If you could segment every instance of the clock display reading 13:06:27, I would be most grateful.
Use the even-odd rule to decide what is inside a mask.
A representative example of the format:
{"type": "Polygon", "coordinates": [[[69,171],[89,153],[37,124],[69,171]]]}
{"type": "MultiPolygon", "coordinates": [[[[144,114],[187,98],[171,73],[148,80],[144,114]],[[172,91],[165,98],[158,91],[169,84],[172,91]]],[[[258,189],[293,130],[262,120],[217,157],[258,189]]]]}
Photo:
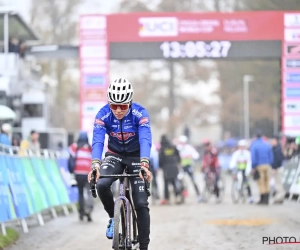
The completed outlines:
{"type": "Polygon", "coordinates": [[[170,42],[164,42],[160,45],[160,49],[162,50],[164,58],[226,58],[231,47],[231,42],[227,41],[213,41],[209,42],[203,41],[188,41],[183,43],[176,41],[170,42]]]}

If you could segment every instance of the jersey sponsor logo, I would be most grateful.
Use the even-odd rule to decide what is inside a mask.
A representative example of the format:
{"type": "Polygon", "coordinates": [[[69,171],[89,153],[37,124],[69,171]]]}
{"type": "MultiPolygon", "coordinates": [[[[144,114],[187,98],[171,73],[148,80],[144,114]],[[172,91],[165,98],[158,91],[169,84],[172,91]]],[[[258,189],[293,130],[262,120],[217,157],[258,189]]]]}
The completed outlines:
{"type": "Polygon", "coordinates": [[[142,113],[135,109],[132,111],[133,115],[138,116],[136,117],[140,118],[142,117],[142,113]]]}
{"type": "Polygon", "coordinates": [[[147,117],[145,117],[141,118],[141,120],[139,122],[139,124],[144,124],[150,121],[149,120],[147,117]]]}
{"type": "Polygon", "coordinates": [[[110,112],[105,115],[101,117],[101,120],[103,120],[107,118],[111,113],[110,112]]]}
{"type": "Polygon", "coordinates": [[[95,119],[95,124],[100,125],[105,125],[105,123],[100,119],[95,119]]]}
{"type": "Polygon", "coordinates": [[[122,140],[124,137],[124,140],[130,139],[129,138],[134,136],[136,134],[133,132],[122,132],[124,133],[119,132],[115,133],[116,132],[112,132],[109,134],[113,137],[116,137],[117,139],[122,140]],[[123,137],[122,139],[122,135],[123,133],[123,137]]]}
{"type": "Polygon", "coordinates": [[[109,155],[110,156],[108,156],[104,159],[109,160],[113,159],[118,161],[122,161],[122,159],[121,158],[109,155]]]}
{"type": "Polygon", "coordinates": [[[142,164],[139,162],[140,163],[136,163],[132,162],[132,164],[133,166],[138,165],[138,166],[142,164]]]}

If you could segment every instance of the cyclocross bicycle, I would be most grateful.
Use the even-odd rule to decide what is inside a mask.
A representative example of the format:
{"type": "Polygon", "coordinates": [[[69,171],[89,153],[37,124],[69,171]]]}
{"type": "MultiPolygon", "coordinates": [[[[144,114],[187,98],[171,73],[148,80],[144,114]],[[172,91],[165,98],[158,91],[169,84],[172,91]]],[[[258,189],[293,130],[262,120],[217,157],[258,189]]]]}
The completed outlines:
{"type": "MultiPolygon", "coordinates": [[[[137,217],[134,206],[132,197],[131,186],[129,182],[128,178],[139,177],[139,174],[128,174],[126,167],[123,174],[106,175],[101,175],[100,178],[119,178],[119,195],[116,199],[114,205],[114,233],[112,245],[112,248],[116,250],[123,250],[134,249],[139,250],[139,246],[137,224],[137,217]]],[[[97,196],[96,184],[95,180],[96,174],[96,170],[93,170],[93,172],[90,184],[92,195],[95,199],[97,196]]],[[[141,171],[144,178],[144,189],[148,197],[150,196],[149,183],[146,178],[146,172],[142,169],[141,171]]]]}
{"type": "MultiPolygon", "coordinates": [[[[215,188],[216,174],[214,171],[209,171],[205,179],[205,186],[203,192],[203,196],[204,202],[208,202],[211,196],[214,196],[216,192],[215,188]]],[[[223,177],[221,173],[219,179],[217,183],[219,190],[219,192],[220,202],[223,198],[225,189],[225,182],[223,177]]]]}
{"type": "Polygon", "coordinates": [[[233,203],[237,203],[241,200],[244,204],[246,201],[247,195],[247,191],[248,183],[246,182],[246,178],[244,178],[243,173],[241,170],[238,170],[236,174],[233,175],[233,180],[231,194],[232,199],[233,203]]]}

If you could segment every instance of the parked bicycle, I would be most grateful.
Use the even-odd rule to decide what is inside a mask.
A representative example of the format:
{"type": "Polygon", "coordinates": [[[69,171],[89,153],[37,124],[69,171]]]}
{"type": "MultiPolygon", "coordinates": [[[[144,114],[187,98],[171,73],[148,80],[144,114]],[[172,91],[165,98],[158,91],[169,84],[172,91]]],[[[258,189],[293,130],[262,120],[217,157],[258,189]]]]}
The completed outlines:
{"type": "MultiPolygon", "coordinates": [[[[139,250],[138,232],[137,225],[137,216],[135,210],[131,193],[131,187],[129,183],[128,178],[139,177],[139,174],[128,174],[126,167],[123,174],[106,175],[101,175],[100,178],[119,178],[119,196],[116,198],[114,206],[114,235],[112,243],[112,248],[116,250],[123,250],[132,249],[139,250]]],[[[96,182],[95,183],[96,173],[94,169],[90,183],[92,195],[95,199],[97,197],[96,182]]],[[[145,191],[148,197],[150,196],[149,183],[146,178],[146,172],[142,169],[142,174],[144,178],[144,186],[140,187],[144,189],[140,191],[145,191]]]]}

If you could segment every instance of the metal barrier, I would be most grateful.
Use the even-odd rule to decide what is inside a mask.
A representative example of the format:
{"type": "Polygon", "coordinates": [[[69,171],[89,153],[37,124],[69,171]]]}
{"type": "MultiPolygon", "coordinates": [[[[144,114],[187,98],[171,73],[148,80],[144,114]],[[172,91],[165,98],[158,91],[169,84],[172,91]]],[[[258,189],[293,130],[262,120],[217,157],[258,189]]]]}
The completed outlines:
{"type": "Polygon", "coordinates": [[[286,191],[289,196],[289,200],[291,200],[296,194],[298,197],[297,201],[299,202],[300,200],[300,158],[299,156],[295,156],[289,161],[285,164],[284,169],[283,183],[286,191]]]}

